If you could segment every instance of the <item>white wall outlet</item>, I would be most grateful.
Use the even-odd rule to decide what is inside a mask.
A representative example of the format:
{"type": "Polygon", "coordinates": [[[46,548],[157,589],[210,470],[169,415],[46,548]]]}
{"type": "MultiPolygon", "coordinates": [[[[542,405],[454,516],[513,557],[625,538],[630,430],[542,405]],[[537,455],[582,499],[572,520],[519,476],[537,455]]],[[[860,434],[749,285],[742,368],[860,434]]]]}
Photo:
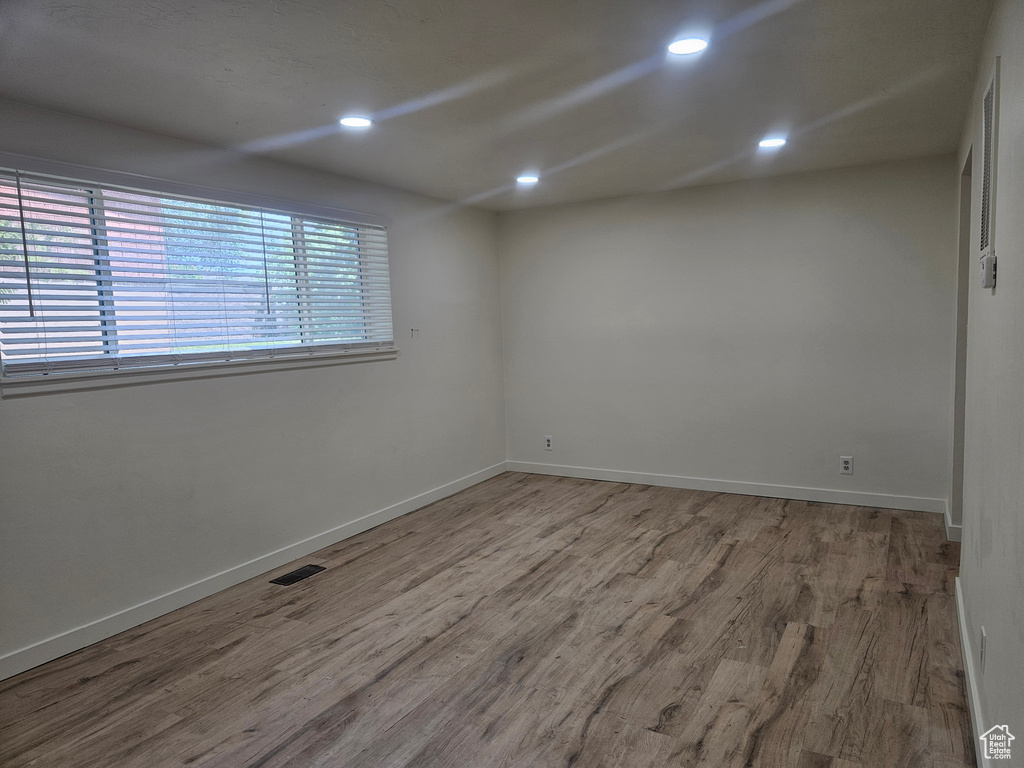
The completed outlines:
{"type": "Polygon", "coordinates": [[[840,456],[840,473],[854,475],[854,461],[853,456],[840,456]]]}
{"type": "Polygon", "coordinates": [[[550,451],[553,450],[553,436],[544,436],[544,450],[550,451]]]}

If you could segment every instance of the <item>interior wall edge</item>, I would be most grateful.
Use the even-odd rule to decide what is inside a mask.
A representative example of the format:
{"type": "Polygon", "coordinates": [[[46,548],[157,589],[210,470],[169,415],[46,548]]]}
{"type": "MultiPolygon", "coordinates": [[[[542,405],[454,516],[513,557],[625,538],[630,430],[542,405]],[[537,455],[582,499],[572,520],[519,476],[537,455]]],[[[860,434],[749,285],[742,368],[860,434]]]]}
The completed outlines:
{"type": "Polygon", "coordinates": [[[962,525],[954,523],[952,519],[952,510],[951,505],[947,502],[945,514],[944,513],[946,535],[948,541],[958,542],[962,542],[962,525]]]}
{"type": "Polygon", "coordinates": [[[991,761],[985,758],[978,748],[978,737],[984,730],[985,721],[981,706],[981,700],[977,686],[978,679],[973,662],[974,657],[966,621],[964,601],[961,585],[961,580],[958,575],[955,579],[955,599],[957,612],[958,626],[964,672],[965,677],[964,684],[973,733],[972,741],[975,745],[976,765],[980,768],[986,768],[990,765],[991,761]]]}
{"type": "Polygon", "coordinates": [[[651,485],[694,490],[730,493],[817,502],[936,513],[948,516],[946,500],[941,498],[918,497],[829,489],[754,483],[721,479],[703,478],[647,473],[624,470],[615,470],[525,462],[509,460],[507,464],[509,471],[651,485]]]}
{"type": "Polygon", "coordinates": [[[1024,480],[1020,468],[1024,461],[1024,388],[1024,304],[1020,266],[1024,259],[1024,217],[1012,214],[1024,206],[1024,183],[1020,150],[1024,142],[1024,4],[1019,0],[998,0],[994,5],[976,73],[975,86],[961,138],[961,163],[972,157],[971,268],[975,270],[980,256],[985,174],[985,100],[998,59],[998,87],[991,124],[994,134],[990,147],[988,240],[998,257],[997,289],[982,288],[976,272],[968,304],[964,443],[963,532],[957,599],[969,700],[977,699],[978,729],[1004,725],[1021,740],[1020,725],[1024,720],[1024,666],[1019,662],[1024,655],[1024,591],[1020,589],[1024,565],[1024,518],[1021,514],[1024,480]],[[985,640],[984,670],[981,655],[983,628],[985,640]]]}
{"type": "Polygon", "coordinates": [[[445,498],[506,471],[506,461],[493,465],[316,535],[232,567],[213,575],[87,624],[0,656],[0,681],[83,648],[274,569],[291,561],[332,545],[427,505],[445,498]]]}

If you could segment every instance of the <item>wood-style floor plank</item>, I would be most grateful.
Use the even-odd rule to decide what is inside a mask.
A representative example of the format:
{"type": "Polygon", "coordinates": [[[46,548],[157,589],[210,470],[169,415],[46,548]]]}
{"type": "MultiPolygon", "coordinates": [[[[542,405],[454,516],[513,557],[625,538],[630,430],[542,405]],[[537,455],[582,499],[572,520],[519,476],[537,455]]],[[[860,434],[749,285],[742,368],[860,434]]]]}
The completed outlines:
{"type": "Polygon", "coordinates": [[[88,648],[0,683],[0,766],[269,768],[606,767],[855,768],[873,766],[970,766],[973,755],[951,591],[959,560],[959,545],[946,542],[938,515],[512,473],[506,474],[88,648]],[[267,580],[310,562],[327,569],[288,588],[267,580]]]}

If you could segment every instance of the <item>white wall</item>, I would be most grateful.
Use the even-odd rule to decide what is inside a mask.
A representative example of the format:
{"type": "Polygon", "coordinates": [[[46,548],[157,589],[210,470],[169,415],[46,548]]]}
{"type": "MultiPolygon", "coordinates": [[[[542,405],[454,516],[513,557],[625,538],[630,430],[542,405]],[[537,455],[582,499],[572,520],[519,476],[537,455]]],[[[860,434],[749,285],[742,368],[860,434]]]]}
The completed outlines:
{"type": "Polygon", "coordinates": [[[995,291],[982,289],[973,264],[969,292],[963,515],[964,519],[961,578],[966,640],[976,688],[975,712],[980,730],[1006,723],[1017,738],[1012,751],[1024,752],[1024,713],[1024,213],[1024,9],[1023,3],[1010,1],[997,3],[979,66],[980,79],[960,158],[965,158],[973,142],[974,158],[971,243],[978,244],[981,172],[980,95],[997,55],[1001,57],[1000,112],[993,239],[998,259],[998,282],[995,291]],[[987,634],[987,659],[983,675],[980,666],[980,627],[984,624],[987,634]]]}
{"type": "Polygon", "coordinates": [[[891,164],[493,216],[389,189],[0,100],[0,150],[389,216],[396,334],[402,351],[397,360],[0,400],[0,676],[11,674],[357,531],[363,515],[405,511],[501,468],[503,463],[538,470],[937,510],[944,507],[950,483],[956,262],[954,158],[891,164]],[[855,475],[838,475],[838,455],[856,456],[855,475]],[[544,452],[541,437],[551,434],[556,450],[544,452]]]}
{"type": "Polygon", "coordinates": [[[956,172],[952,156],[506,214],[499,216],[509,466],[545,471],[795,497],[943,511],[950,489],[956,270],[956,172]],[[838,474],[839,455],[855,455],[855,475],[838,474]],[[554,451],[543,450],[544,435],[554,436],[554,451]]]}
{"type": "Polygon", "coordinates": [[[401,354],[394,360],[0,400],[0,658],[0,678],[48,659],[327,544],[357,529],[356,525],[275,555],[269,554],[396,504],[387,514],[405,511],[475,480],[505,459],[498,271],[494,215],[372,185],[7,102],[0,102],[0,150],[390,216],[394,325],[401,354]]]}

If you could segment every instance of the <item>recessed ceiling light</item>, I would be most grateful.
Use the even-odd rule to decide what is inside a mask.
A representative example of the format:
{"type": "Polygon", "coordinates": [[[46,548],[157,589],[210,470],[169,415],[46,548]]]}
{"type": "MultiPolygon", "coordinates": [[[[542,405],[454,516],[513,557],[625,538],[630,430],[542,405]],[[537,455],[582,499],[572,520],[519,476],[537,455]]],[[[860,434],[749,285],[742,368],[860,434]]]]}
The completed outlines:
{"type": "Polygon", "coordinates": [[[368,128],[373,125],[373,121],[369,118],[361,116],[347,116],[340,119],[339,122],[343,127],[362,129],[368,128]]]}
{"type": "Polygon", "coordinates": [[[774,138],[768,138],[762,139],[759,143],[759,147],[764,148],[778,148],[784,146],[787,142],[785,138],[772,137],[774,138]]]}
{"type": "Polygon", "coordinates": [[[680,55],[685,55],[697,53],[707,48],[708,44],[707,40],[700,38],[684,38],[672,42],[668,47],[668,51],[673,54],[680,55]]]}
{"type": "Polygon", "coordinates": [[[528,185],[537,183],[539,181],[539,177],[535,175],[525,175],[517,177],[516,181],[520,184],[524,184],[528,185]]]}

